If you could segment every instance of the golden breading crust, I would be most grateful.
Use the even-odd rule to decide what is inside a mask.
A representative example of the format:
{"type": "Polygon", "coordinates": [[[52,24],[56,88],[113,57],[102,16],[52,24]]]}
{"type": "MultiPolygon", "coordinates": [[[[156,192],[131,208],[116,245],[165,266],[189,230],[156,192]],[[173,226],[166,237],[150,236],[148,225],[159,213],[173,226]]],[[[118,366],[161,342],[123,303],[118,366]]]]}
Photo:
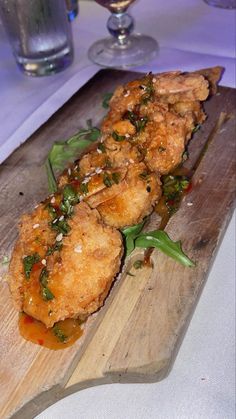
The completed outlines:
{"type": "Polygon", "coordinates": [[[159,178],[153,173],[149,172],[145,164],[143,162],[138,164],[130,164],[126,177],[121,184],[122,186],[122,192],[111,199],[104,199],[104,202],[99,202],[99,206],[95,200],[92,201],[93,196],[89,199],[89,204],[96,207],[105,223],[116,228],[121,228],[138,223],[146,216],[150,214],[154,205],[161,196],[161,184],[159,178]]]}
{"type": "MultiPolygon", "coordinates": [[[[26,280],[23,270],[22,259],[25,255],[23,250],[25,242],[29,240],[24,229],[20,231],[20,235],[14,250],[9,273],[11,291],[19,309],[41,321],[48,327],[52,327],[55,322],[68,318],[85,318],[91,313],[97,310],[103,303],[112,282],[119,269],[123,250],[121,234],[116,230],[103,224],[97,210],[92,210],[86,203],[82,202],[74,207],[74,213],[69,222],[71,229],[70,233],[62,239],[63,246],[62,250],[44,258],[48,272],[48,287],[54,298],[46,302],[42,297],[39,280],[40,273],[44,265],[30,274],[30,279],[26,280]]],[[[28,226],[35,222],[34,212],[27,220],[28,226]]],[[[49,227],[47,234],[51,234],[49,227]]]]}

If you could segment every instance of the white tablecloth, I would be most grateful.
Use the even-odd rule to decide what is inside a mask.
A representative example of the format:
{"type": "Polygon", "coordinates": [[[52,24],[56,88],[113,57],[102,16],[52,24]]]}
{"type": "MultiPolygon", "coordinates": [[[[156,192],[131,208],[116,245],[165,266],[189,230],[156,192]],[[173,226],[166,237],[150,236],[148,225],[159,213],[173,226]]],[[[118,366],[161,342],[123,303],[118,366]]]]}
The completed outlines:
{"type": "MultiPolygon", "coordinates": [[[[149,384],[114,384],[87,389],[68,397],[49,408],[36,418],[41,419],[103,419],[107,418],[114,419],[157,419],[234,419],[234,316],[235,298],[234,281],[235,275],[234,230],[234,222],[231,221],[204,290],[173,368],[168,378],[159,383],[149,384]]],[[[86,53],[90,44],[107,33],[105,28],[108,12],[104,9],[91,1],[80,1],[80,15],[73,24],[75,51],[75,60],[73,65],[63,73],[47,78],[34,79],[25,77],[17,70],[0,23],[0,162],[4,160],[19,144],[25,140],[78,90],[99,68],[89,62],[86,53]]],[[[233,87],[235,83],[235,12],[209,7],[201,0],[143,0],[136,2],[132,8],[132,13],[136,20],[136,27],[138,31],[154,36],[159,42],[160,52],[154,61],[134,70],[158,72],[175,69],[189,70],[222,64],[226,69],[221,84],[233,87]]]]}

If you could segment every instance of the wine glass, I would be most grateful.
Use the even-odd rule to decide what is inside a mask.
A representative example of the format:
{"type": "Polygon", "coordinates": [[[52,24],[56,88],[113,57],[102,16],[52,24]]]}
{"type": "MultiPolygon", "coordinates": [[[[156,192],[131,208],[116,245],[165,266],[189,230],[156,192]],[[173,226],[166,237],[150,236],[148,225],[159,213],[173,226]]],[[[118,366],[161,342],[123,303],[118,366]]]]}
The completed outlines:
{"type": "Polygon", "coordinates": [[[152,38],[148,36],[140,34],[131,34],[134,28],[134,20],[127,12],[128,6],[136,0],[94,0],[98,3],[109,10],[112,13],[107,22],[107,28],[112,36],[97,41],[89,48],[88,55],[93,62],[104,67],[126,68],[140,65],[154,58],[158,50],[158,43],[152,38]]]}

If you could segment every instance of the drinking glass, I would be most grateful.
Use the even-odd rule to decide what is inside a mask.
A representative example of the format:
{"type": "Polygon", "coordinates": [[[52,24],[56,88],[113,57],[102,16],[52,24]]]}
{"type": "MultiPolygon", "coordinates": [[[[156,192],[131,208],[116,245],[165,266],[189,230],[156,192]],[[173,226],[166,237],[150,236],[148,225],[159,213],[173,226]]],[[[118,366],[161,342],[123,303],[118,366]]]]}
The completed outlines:
{"type": "Polygon", "coordinates": [[[0,0],[0,14],[9,39],[12,46],[14,56],[19,67],[25,74],[33,76],[41,76],[55,73],[64,69],[73,61],[73,49],[71,27],[67,17],[66,5],[64,0],[0,0]]]}
{"type": "Polygon", "coordinates": [[[89,48],[88,55],[91,60],[97,64],[106,67],[125,68],[140,65],[154,58],[158,49],[157,41],[149,36],[138,34],[131,34],[134,28],[134,21],[131,15],[126,12],[130,4],[136,0],[94,0],[112,13],[107,22],[107,28],[112,37],[105,38],[97,41],[89,48]]]}

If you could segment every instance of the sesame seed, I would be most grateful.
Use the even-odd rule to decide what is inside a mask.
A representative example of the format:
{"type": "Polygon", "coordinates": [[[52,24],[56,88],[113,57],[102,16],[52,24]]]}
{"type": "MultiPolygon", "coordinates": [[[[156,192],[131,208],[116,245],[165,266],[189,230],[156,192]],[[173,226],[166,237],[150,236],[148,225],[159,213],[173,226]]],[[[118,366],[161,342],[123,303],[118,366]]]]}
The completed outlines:
{"type": "Polygon", "coordinates": [[[41,225],[37,223],[38,224],[34,224],[33,227],[33,229],[35,229],[39,227],[41,225]]]}
{"type": "Polygon", "coordinates": [[[64,215],[61,215],[59,219],[59,221],[63,221],[64,219],[64,215]]]}
{"type": "Polygon", "coordinates": [[[157,81],[156,78],[153,78],[152,81],[154,83],[157,81]]]}
{"type": "Polygon", "coordinates": [[[101,150],[97,148],[97,152],[98,154],[102,154],[102,151],[101,150]]]}
{"type": "Polygon", "coordinates": [[[126,133],[125,136],[127,138],[131,137],[130,136],[130,134],[126,133]]]}
{"type": "Polygon", "coordinates": [[[82,246],[78,244],[77,244],[74,249],[74,252],[78,253],[82,253],[82,246]]]}
{"type": "Polygon", "coordinates": [[[98,174],[102,172],[102,169],[98,167],[98,168],[95,169],[95,172],[98,174]]]}
{"type": "Polygon", "coordinates": [[[46,262],[47,264],[46,259],[42,259],[41,263],[45,266],[46,266],[46,262]]]}
{"type": "Polygon", "coordinates": [[[70,177],[71,173],[71,168],[68,168],[68,174],[70,177]]]}
{"type": "Polygon", "coordinates": [[[56,217],[52,222],[53,224],[57,223],[58,219],[56,217]]]}
{"type": "Polygon", "coordinates": [[[133,159],[129,159],[129,161],[132,165],[134,162],[134,160],[133,159]]]}
{"type": "Polygon", "coordinates": [[[63,236],[63,234],[61,233],[59,233],[56,238],[56,242],[57,240],[58,242],[62,240],[63,236]]]}
{"type": "Polygon", "coordinates": [[[39,207],[38,203],[34,208],[35,209],[39,207]]]}
{"type": "Polygon", "coordinates": [[[55,203],[56,199],[55,201],[55,197],[52,197],[51,201],[50,201],[52,204],[55,203]]]}
{"type": "Polygon", "coordinates": [[[130,91],[128,90],[124,95],[124,97],[128,97],[130,95],[130,91]]]}
{"type": "Polygon", "coordinates": [[[90,178],[91,177],[85,177],[82,182],[82,184],[87,184],[89,182],[90,178]]]}
{"type": "Polygon", "coordinates": [[[192,206],[194,204],[192,202],[188,202],[187,205],[188,206],[192,206]]]}

